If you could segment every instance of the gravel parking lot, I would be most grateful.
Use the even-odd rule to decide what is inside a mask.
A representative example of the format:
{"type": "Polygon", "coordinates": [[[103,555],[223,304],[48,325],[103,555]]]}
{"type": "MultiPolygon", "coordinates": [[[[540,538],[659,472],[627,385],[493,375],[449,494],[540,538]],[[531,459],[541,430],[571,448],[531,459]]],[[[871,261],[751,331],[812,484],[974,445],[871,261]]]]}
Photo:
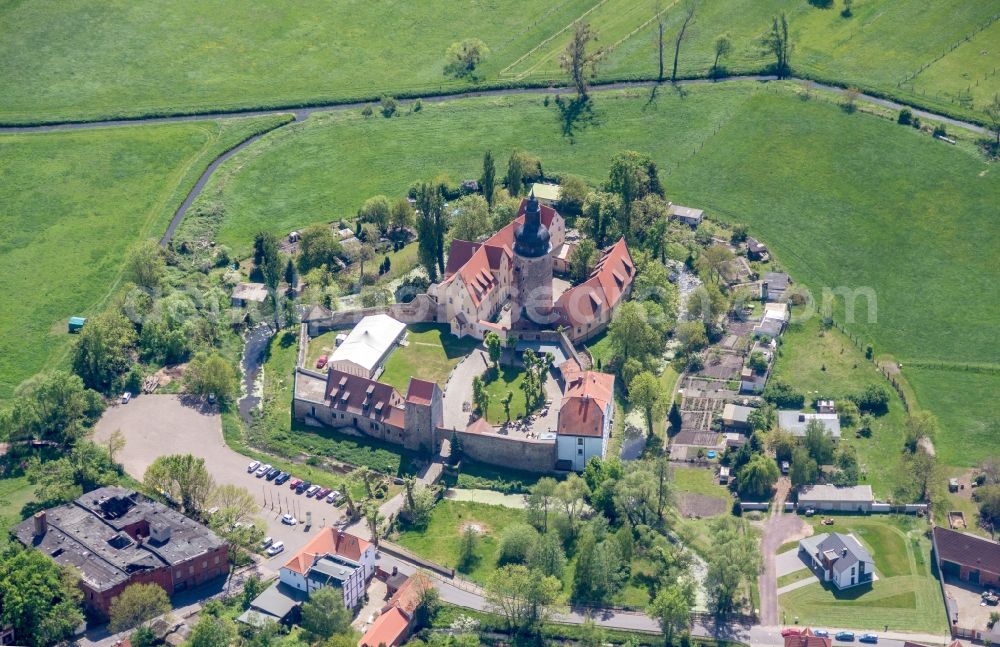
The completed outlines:
{"type": "Polygon", "coordinates": [[[343,517],[342,509],[295,493],[286,484],[281,486],[248,473],[247,469],[250,459],[230,449],[223,441],[220,416],[214,407],[188,406],[176,395],[143,395],[134,398],[129,404],[110,407],[96,426],[94,436],[97,442],[105,442],[115,430],[122,430],[127,444],[117,457],[131,476],[141,480],[145,471],[158,456],[187,453],[203,458],[216,483],[237,485],[245,488],[257,498],[261,506],[260,516],[267,522],[269,535],[286,545],[285,551],[261,566],[276,570],[321,527],[335,523],[343,517]],[[307,532],[302,522],[294,527],[281,524],[281,516],[290,510],[298,518],[304,520],[308,511],[312,513],[313,528],[307,532]]]}

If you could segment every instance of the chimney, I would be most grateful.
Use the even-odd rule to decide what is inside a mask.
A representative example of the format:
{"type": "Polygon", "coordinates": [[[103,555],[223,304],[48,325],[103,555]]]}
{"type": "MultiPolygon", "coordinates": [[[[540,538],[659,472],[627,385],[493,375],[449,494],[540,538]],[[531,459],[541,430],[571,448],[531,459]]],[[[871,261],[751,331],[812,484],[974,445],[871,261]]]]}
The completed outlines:
{"type": "Polygon", "coordinates": [[[393,566],[391,575],[394,576],[398,574],[398,568],[397,566],[393,566]]]}
{"type": "Polygon", "coordinates": [[[42,510],[43,511],[36,512],[33,518],[34,522],[34,537],[41,537],[45,535],[47,531],[47,520],[46,511],[42,510]]]}
{"type": "Polygon", "coordinates": [[[847,548],[846,547],[842,549],[842,557],[846,557],[848,552],[847,548]]]}

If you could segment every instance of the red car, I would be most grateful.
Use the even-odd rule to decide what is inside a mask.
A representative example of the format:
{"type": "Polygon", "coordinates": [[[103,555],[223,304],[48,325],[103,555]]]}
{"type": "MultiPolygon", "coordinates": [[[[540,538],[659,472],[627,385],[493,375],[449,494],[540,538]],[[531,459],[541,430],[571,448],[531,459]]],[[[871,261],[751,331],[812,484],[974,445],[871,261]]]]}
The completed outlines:
{"type": "Polygon", "coordinates": [[[290,481],[289,484],[290,489],[295,490],[302,482],[302,480],[300,479],[295,478],[290,481]]]}
{"type": "Polygon", "coordinates": [[[798,628],[792,628],[791,627],[782,629],[781,634],[782,637],[797,636],[801,634],[802,630],[798,628]]]}
{"type": "Polygon", "coordinates": [[[326,498],[330,494],[332,490],[331,488],[322,488],[316,492],[314,496],[318,500],[322,500],[326,498]]]}
{"type": "Polygon", "coordinates": [[[323,368],[326,366],[328,359],[326,355],[321,355],[318,359],[316,363],[316,368],[323,368]]]}

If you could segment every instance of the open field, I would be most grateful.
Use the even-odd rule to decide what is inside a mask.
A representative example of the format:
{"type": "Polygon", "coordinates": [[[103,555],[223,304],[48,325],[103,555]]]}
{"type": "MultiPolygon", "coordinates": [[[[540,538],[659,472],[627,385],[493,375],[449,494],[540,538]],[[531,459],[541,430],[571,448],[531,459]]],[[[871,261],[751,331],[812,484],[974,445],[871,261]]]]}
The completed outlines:
{"type": "MultiPolygon", "coordinates": [[[[852,331],[873,342],[877,353],[888,352],[904,363],[907,359],[995,362],[1000,358],[992,341],[1000,331],[991,310],[1000,276],[990,252],[1000,246],[1000,231],[991,224],[993,204],[1000,193],[1000,175],[968,149],[949,146],[867,114],[848,115],[826,101],[800,101],[778,84],[737,83],[689,88],[685,97],[663,90],[652,102],[646,90],[604,94],[595,103],[596,122],[577,130],[572,138],[563,136],[557,113],[534,96],[447,102],[397,120],[365,119],[356,113],[326,115],[284,128],[234,157],[208,188],[229,214],[220,225],[219,240],[237,249],[248,250],[253,233],[266,225],[279,233],[355,210],[367,196],[378,193],[400,195],[413,180],[441,171],[458,178],[478,176],[482,151],[488,147],[502,160],[518,144],[542,157],[547,173],[574,172],[595,184],[603,180],[612,151],[628,148],[649,152],[660,164],[669,198],[706,208],[711,216],[747,224],[769,244],[784,267],[819,296],[823,286],[873,290],[877,308],[875,321],[850,323],[852,331]],[[649,137],[650,132],[670,133],[663,137],[649,137]],[[533,133],[527,144],[519,134],[533,133]],[[360,151],[355,141],[368,142],[360,151]]],[[[858,318],[866,316],[864,297],[855,304],[858,318]]],[[[948,380],[929,386],[948,393],[948,380]]],[[[985,391],[971,390],[969,397],[984,397],[985,391]]]]}
{"type": "Polygon", "coordinates": [[[943,96],[962,105],[982,106],[989,103],[1000,90],[1000,45],[1000,19],[966,41],[916,76],[906,87],[915,93],[943,96]]]}
{"type": "Polygon", "coordinates": [[[284,117],[268,117],[216,122],[196,122],[64,132],[0,135],[0,273],[4,278],[4,289],[0,297],[0,400],[10,397],[19,383],[39,371],[63,361],[71,339],[66,332],[66,320],[73,315],[91,315],[101,310],[104,301],[121,283],[122,260],[128,247],[139,239],[160,237],[173,213],[202,172],[217,155],[254,134],[285,121],[284,117]]]}
{"type": "Polygon", "coordinates": [[[478,345],[478,341],[472,338],[457,338],[449,332],[448,326],[441,324],[415,324],[408,327],[408,346],[396,348],[385,363],[385,369],[379,380],[393,386],[405,397],[411,377],[435,382],[443,389],[449,374],[462,358],[478,345]]]}
{"type": "Polygon", "coordinates": [[[443,565],[457,568],[461,533],[467,525],[474,525],[480,532],[475,553],[476,559],[464,573],[469,579],[484,584],[496,567],[501,532],[512,524],[526,521],[526,511],[499,506],[468,502],[442,500],[435,507],[426,529],[401,532],[397,543],[419,555],[443,565]]]}
{"type": "Polygon", "coordinates": [[[808,321],[790,325],[783,335],[778,358],[774,366],[773,377],[794,385],[795,389],[805,394],[807,408],[811,407],[814,400],[821,397],[839,400],[863,390],[870,384],[884,385],[890,392],[889,413],[876,418],[871,436],[867,438],[857,436],[853,428],[844,428],[841,442],[854,445],[865,482],[871,484],[877,498],[885,500],[892,495],[898,472],[897,468],[902,454],[906,414],[901,400],[878,370],[846,336],[835,328],[826,331],[817,317],[808,321]]]}
{"type": "Polygon", "coordinates": [[[980,460],[990,456],[997,457],[1000,440],[1000,401],[995,397],[983,397],[983,394],[1000,394],[1000,373],[978,372],[955,369],[913,367],[904,364],[903,374],[916,394],[921,407],[931,410],[938,417],[940,428],[935,444],[940,460],[949,465],[968,467],[978,464],[980,460]]]}
{"type": "Polygon", "coordinates": [[[906,629],[912,631],[945,632],[946,618],[937,581],[931,572],[930,542],[924,535],[927,525],[924,520],[912,517],[878,515],[866,517],[842,516],[837,515],[833,527],[820,526],[818,517],[811,520],[817,532],[852,533],[864,543],[874,558],[878,579],[870,588],[858,587],[841,592],[817,583],[780,595],[779,602],[782,611],[790,621],[795,616],[802,625],[849,627],[868,629],[889,625],[890,629],[906,629]]]}
{"type": "MultiPolygon", "coordinates": [[[[558,62],[576,20],[592,23],[607,54],[597,77],[602,80],[657,77],[655,3],[630,0],[570,0],[544,5],[523,0],[476,1],[460,10],[440,3],[366,3],[355,0],[330,5],[319,0],[307,0],[288,7],[247,7],[232,0],[138,4],[115,1],[98,5],[75,5],[46,0],[34,4],[10,3],[0,10],[5,38],[0,39],[0,56],[8,63],[0,72],[0,86],[8,88],[0,121],[27,122],[294,105],[406,94],[452,91],[475,86],[475,81],[450,79],[443,74],[447,46],[464,38],[480,38],[490,50],[475,74],[486,84],[565,82],[558,62]]],[[[826,9],[787,0],[715,0],[701,3],[680,55],[678,71],[683,76],[703,76],[711,69],[715,37],[728,32],[734,49],[722,62],[731,73],[760,72],[772,62],[758,43],[774,15],[788,13],[795,50],[791,64],[802,73],[907,97],[960,113],[969,108],[951,101],[953,93],[986,72],[991,31],[975,33],[1000,11],[995,2],[896,0],[858,0],[852,19],[841,18],[839,2],[826,9]],[[898,84],[945,53],[945,57],[917,79],[916,87],[898,84]],[[968,36],[971,42],[952,50],[968,36]]],[[[682,2],[666,0],[662,4],[666,38],[671,41],[682,18],[682,2]]],[[[974,96],[977,106],[1000,88],[996,74],[984,78],[974,96]]],[[[666,53],[668,76],[673,52],[666,53]]]]}

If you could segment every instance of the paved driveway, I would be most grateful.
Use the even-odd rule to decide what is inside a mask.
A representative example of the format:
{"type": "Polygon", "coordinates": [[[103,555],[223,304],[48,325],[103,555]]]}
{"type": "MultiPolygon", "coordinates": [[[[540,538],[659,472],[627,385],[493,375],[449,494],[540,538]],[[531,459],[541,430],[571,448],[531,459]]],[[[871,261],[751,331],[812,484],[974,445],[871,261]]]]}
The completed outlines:
{"type": "Polygon", "coordinates": [[[122,430],[127,444],[117,457],[131,476],[141,480],[145,471],[156,458],[163,455],[189,453],[204,459],[216,483],[237,485],[245,488],[256,497],[261,506],[260,517],[267,522],[269,536],[285,543],[286,551],[262,564],[262,568],[275,571],[321,527],[335,523],[342,517],[342,510],[325,503],[296,494],[285,485],[280,486],[248,473],[246,469],[250,459],[230,449],[223,441],[220,416],[214,408],[188,406],[176,395],[143,395],[135,397],[129,404],[110,407],[97,424],[94,435],[97,442],[103,442],[116,430],[122,430]],[[302,524],[292,527],[280,523],[281,515],[290,510],[298,518],[304,520],[307,512],[312,512],[313,527],[308,533],[302,524]]]}
{"type": "Polygon", "coordinates": [[[808,565],[803,559],[798,549],[796,548],[777,555],[775,559],[776,576],[780,578],[782,576],[808,567],[808,565]]]}
{"type": "Polygon", "coordinates": [[[461,360],[453,370],[445,386],[444,395],[444,408],[443,423],[446,428],[455,429],[465,429],[470,422],[473,397],[472,383],[474,378],[483,374],[489,365],[489,360],[484,350],[477,348],[461,360]]]}

